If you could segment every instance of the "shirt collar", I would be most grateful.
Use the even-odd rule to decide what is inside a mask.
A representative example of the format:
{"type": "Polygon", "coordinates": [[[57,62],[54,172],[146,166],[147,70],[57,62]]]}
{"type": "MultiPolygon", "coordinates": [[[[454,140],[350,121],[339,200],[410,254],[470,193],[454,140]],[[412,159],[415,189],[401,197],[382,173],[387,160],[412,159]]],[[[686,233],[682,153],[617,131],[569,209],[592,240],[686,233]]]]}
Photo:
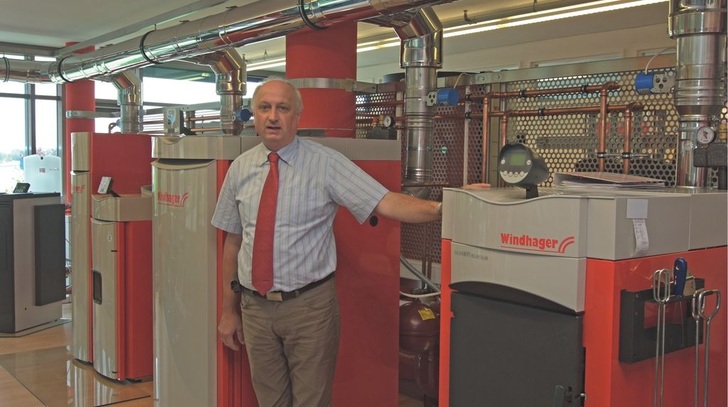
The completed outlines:
{"type": "MultiPolygon", "coordinates": [[[[285,164],[290,164],[294,158],[295,154],[298,149],[299,144],[299,140],[298,136],[294,136],[293,141],[284,147],[277,151],[281,161],[287,163],[285,164]]],[[[262,166],[268,162],[268,156],[272,151],[266,148],[261,142],[259,151],[260,153],[258,159],[259,165],[262,166]]]]}

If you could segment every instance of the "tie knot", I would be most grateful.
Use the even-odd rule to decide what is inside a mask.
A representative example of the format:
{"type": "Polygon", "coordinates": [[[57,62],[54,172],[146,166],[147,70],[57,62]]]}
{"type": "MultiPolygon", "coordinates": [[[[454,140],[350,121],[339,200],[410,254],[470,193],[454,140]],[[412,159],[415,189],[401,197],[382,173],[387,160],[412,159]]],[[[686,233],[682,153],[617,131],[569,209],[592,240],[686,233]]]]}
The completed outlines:
{"type": "Polygon", "coordinates": [[[271,152],[268,156],[269,161],[273,164],[277,164],[277,163],[279,159],[279,155],[275,152],[271,152]]]}

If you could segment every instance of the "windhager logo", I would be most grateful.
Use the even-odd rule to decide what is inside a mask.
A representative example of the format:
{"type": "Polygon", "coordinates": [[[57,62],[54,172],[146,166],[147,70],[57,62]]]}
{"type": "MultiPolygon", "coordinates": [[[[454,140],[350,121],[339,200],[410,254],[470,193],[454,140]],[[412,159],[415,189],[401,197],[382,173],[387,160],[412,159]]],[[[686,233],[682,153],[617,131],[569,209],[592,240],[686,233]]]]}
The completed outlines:
{"type": "Polygon", "coordinates": [[[157,199],[159,204],[163,205],[179,207],[184,207],[187,199],[189,198],[189,193],[186,192],[182,195],[165,192],[158,191],[157,195],[157,199]]]}
{"type": "Polygon", "coordinates": [[[575,243],[575,237],[571,236],[567,237],[562,240],[545,237],[540,237],[525,235],[515,235],[507,233],[501,233],[501,248],[507,248],[545,252],[558,253],[562,254],[566,252],[567,247],[575,243]]]}

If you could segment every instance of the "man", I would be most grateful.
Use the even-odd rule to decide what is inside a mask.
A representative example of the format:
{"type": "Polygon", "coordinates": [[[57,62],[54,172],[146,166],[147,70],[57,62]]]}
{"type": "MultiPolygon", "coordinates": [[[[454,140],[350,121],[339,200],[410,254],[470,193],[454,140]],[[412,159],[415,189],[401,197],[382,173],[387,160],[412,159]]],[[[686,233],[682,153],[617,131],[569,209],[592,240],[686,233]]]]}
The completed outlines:
{"type": "Polygon", "coordinates": [[[283,406],[318,407],[331,406],[333,380],[338,348],[340,321],[333,276],[336,266],[336,256],[332,225],[338,206],[345,206],[361,224],[373,213],[404,222],[425,222],[439,219],[441,212],[439,203],[389,191],[341,154],[319,144],[296,136],[300,116],[303,108],[300,93],[291,83],[279,78],[271,78],[255,89],[252,102],[255,128],[263,143],[238,157],[231,165],[222,188],[212,225],[227,232],[223,250],[223,310],[218,329],[224,345],[237,351],[245,343],[250,363],[253,384],[260,407],[283,406]],[[253,277],[261,254],[254,249],[260,239],[255,229],[263,230],[265,222],[257,215],[269,209],[260,205],[268,174],[274,170],[278,175],[277,200],[272,201],[275,208],[272,250],[272,284],[263,285],[253,277]],[[231,290],[230,281],[241,290],[231,290]]]}

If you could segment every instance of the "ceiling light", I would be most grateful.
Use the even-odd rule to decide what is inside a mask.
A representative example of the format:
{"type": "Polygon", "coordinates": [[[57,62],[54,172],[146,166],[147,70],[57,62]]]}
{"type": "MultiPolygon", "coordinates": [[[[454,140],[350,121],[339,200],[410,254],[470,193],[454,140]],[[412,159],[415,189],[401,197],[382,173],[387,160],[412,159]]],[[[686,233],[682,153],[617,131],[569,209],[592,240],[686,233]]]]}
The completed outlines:
{"type": "Polygon", "coordinates": [[[286,62],[285,56],[280,58],[270,59],[259,62],[247,64],[246,67],[246,71],[251,72],[249,71],[262,70],[269,69],[278,67],[285,66],[286,62]]]}
{"type": "MultiPolygon", "coordinates": [[[[601,0],[588,2],[578,5],[564,7],[556,9],[529,13],[508,17],[499,18],[472,24],[462,25],[443,29],[445,38],[490,31],[499,29],[526,25],[594,14],[665,2],[669,0],[635,0],[631,1],[619,0],[601,0]]],[[[365,42],[357,44],[357,53],[372,51],[387,48],[400,46],[401,40],[397,38],[365,42]]],[[[246,69],[249,71],[269,69],[284,66],[286,62],[285,57],[248,64],[246,69]]]]}
{"type": "Polygon", "coordinates": [[[553,10],[529,13],[516,16],[500,18],[486,21],[479,23],[458,26],[443,29],[445,38],[490,31],[503,28],[514,27],[530,24],[552,21],[566,18],[575,17],[647,5],[665,2],[669,0],[639,0],[631,1],[609,0],[604,0],[600,1],[590,2],[581,5],[571,6],[561,8],[553,10]]]}
{"type": "Polygon", "coordinates": [[[375,41],[371,42],[359,43],[357,46],[357,53],[371,51],[391,47],[400,46],[401,41],[398,39],[389,39],[387,40],[375,41]]]}

